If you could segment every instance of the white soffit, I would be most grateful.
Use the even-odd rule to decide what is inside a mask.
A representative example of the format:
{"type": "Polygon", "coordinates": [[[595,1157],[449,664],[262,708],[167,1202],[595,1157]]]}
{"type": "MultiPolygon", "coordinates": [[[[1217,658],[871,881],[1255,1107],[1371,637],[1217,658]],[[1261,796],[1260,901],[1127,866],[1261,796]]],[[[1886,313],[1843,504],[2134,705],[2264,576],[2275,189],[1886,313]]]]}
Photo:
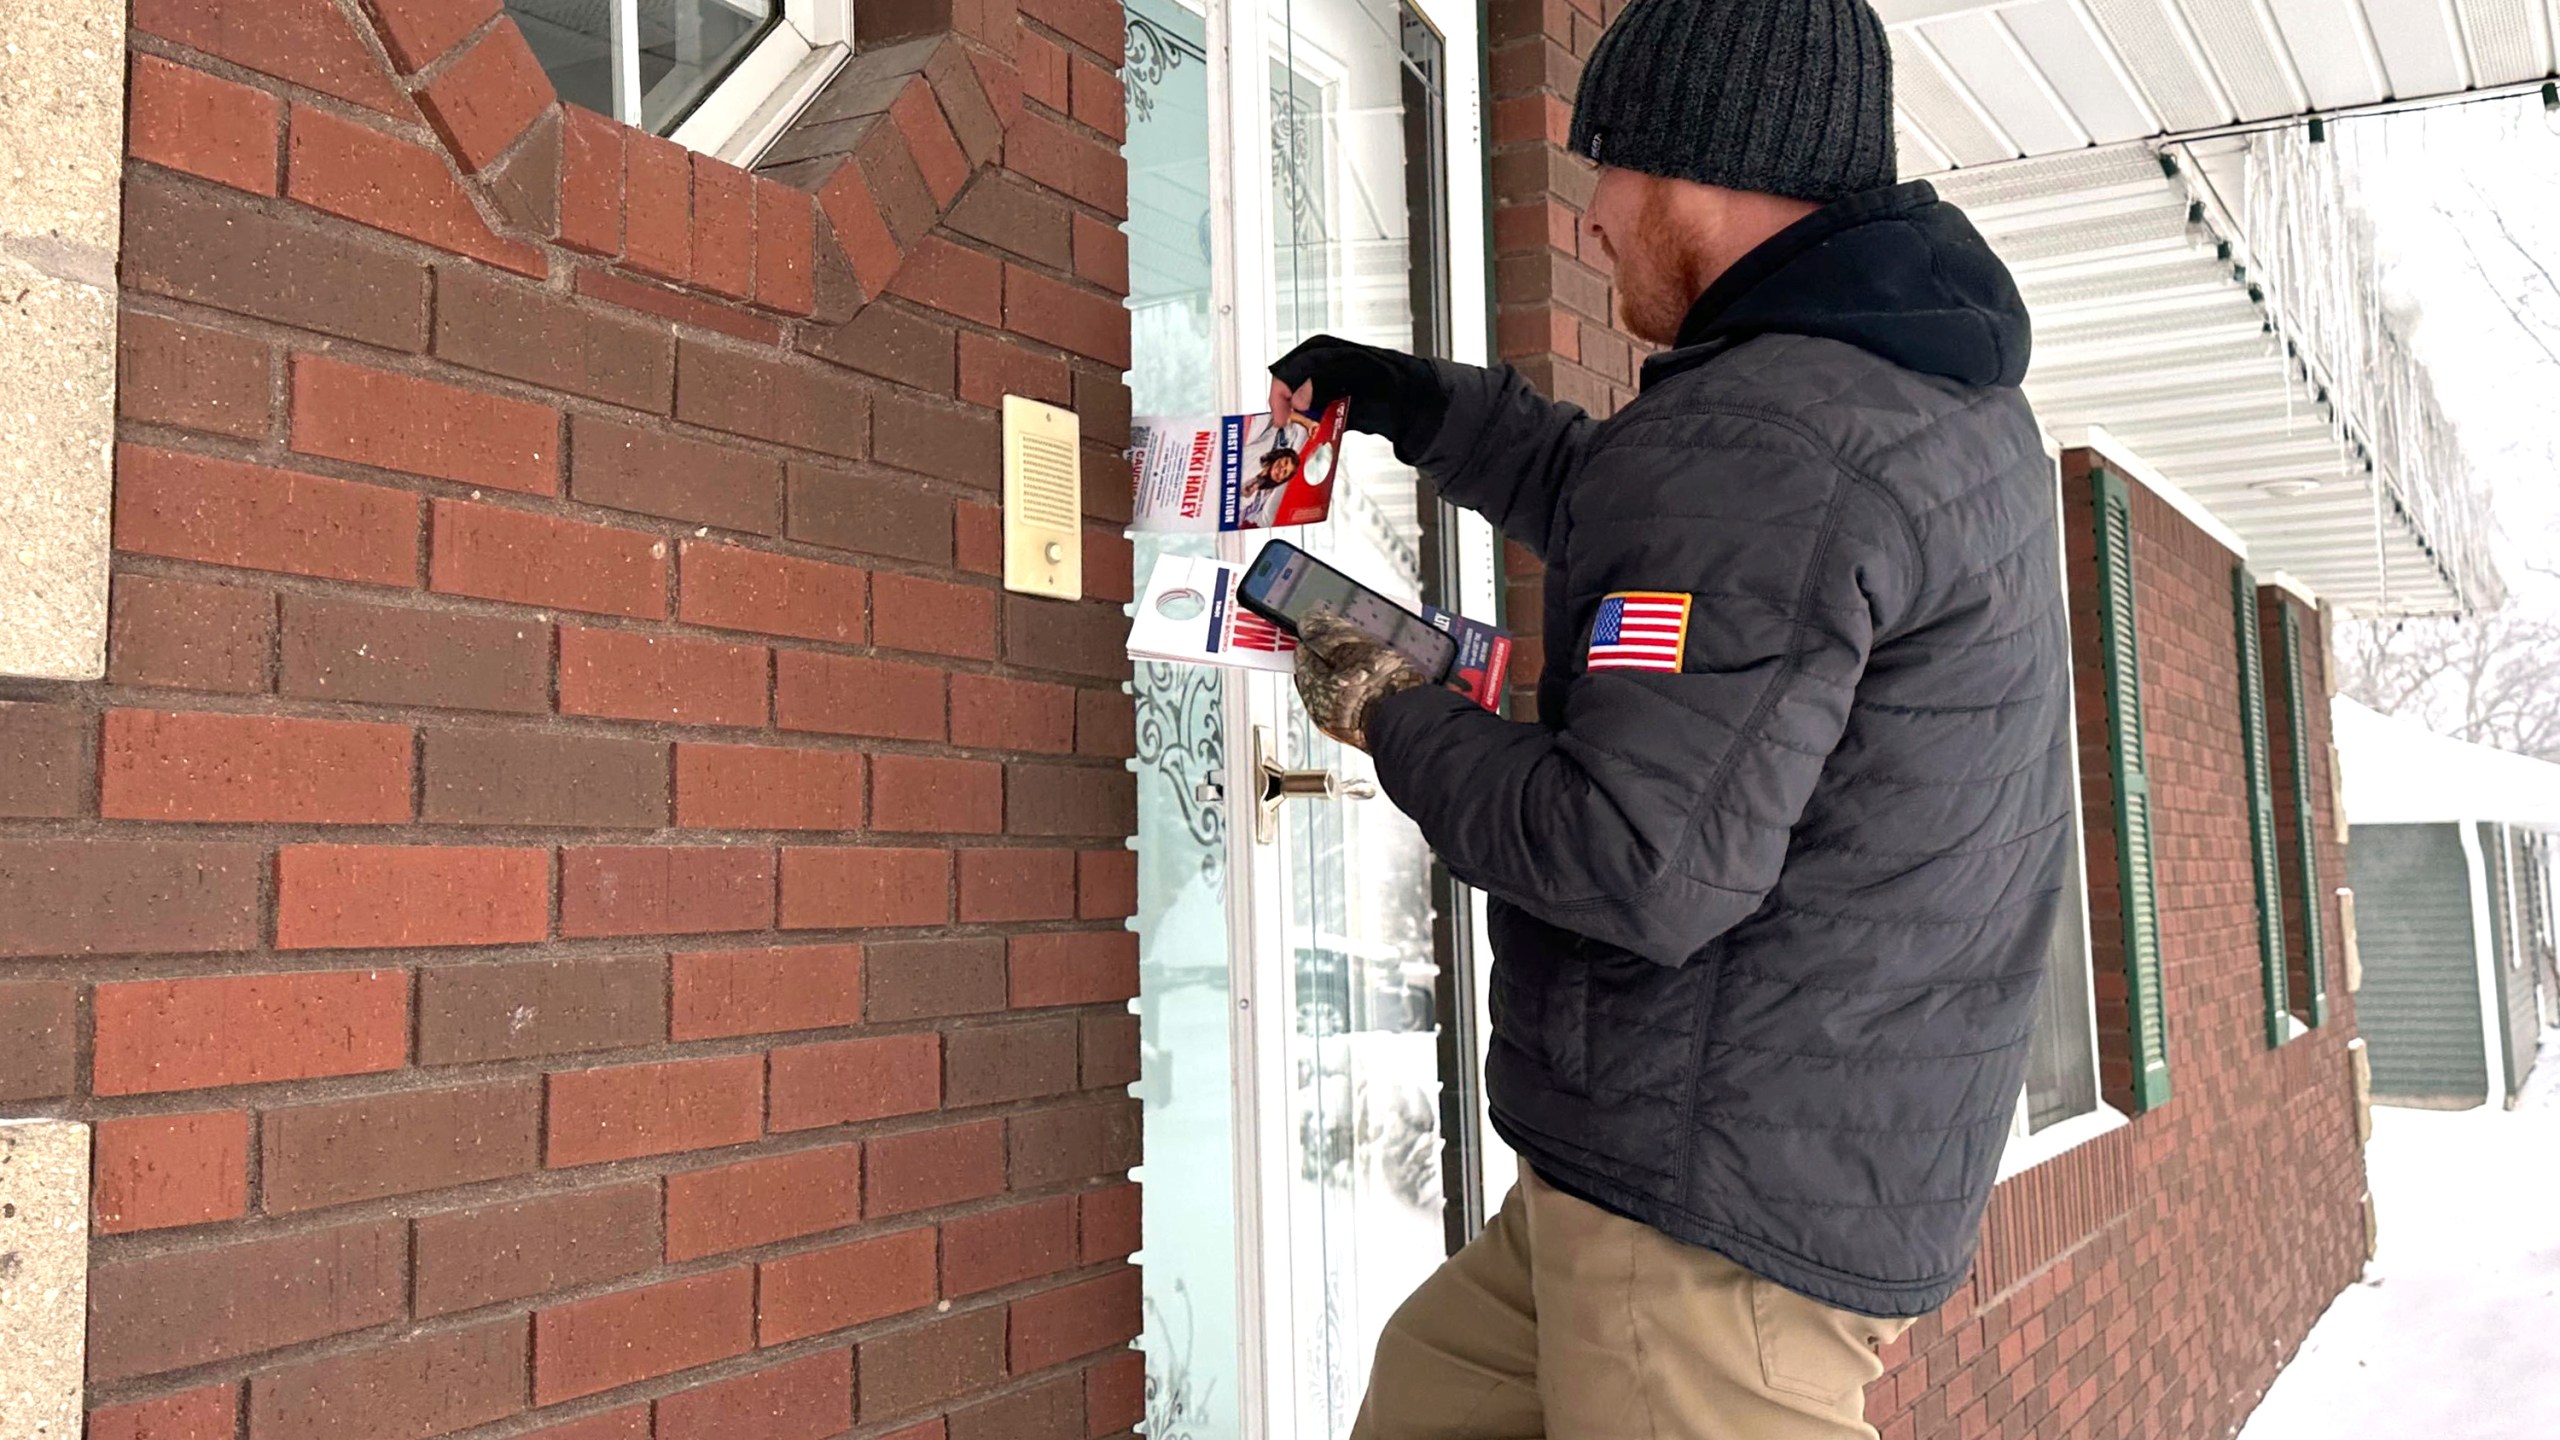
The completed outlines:
{"type": "Polygon", "coordinates": [[[2364,0],[2363,8],[2388,85],[2394,94],[2409,95],[2458,92],[2475,84],[2465,53],[2463,37],[2448,0],[2364,0]]]}
{"type": "MultiPolygon", "coordinates": [[[[2268,6],[2286,49],[2294,59],[2310,105],[2323,110],[2368,105],[2388,99],[2393,94],[2364,7],[2339,0],[2268,0],[2268,6]]],[[[2454,91],[2463,88],[2459,72],[2444,76],[2441,84],[2418,87],[2417,93],[2454,91]]]]}
{"type": "Polygon", "coordinates": [[[2025,154],[2014,140],[1999,131],[1983,103],[1949,75],[1929,39],[1915,30],[1891,33],[1899,126],[1925,137],[1929,149],[1957,166],[1977,166],[2025,154]]]}
{"type": "Polygon", "coordinates": [[[1917,177],[1946,169],[2390,101],[2413,101],[2540,80],[2553,74],[2560,0],[1874,0],[1894,44],[1905,173],[1917,177]]]}
{"type": "Polygon", "coordinates": [[[2455,9],[2470,44],[2473,69],[2482,84],[2507,84],[2543,76],[2550,71],[2550,53],[2541,0],[2456,0],[2455,9]]]}
{"type": "Polygon", "coordinates": [[[2080,148],[2090,143],[2090,137],[2003,20],[1988,12],[1978,12],[1927,26],[1923,31],[1955,80],[1969,90],[1999,126],[2025,153],[2038,154],[2080,148]]]}
{"type": "Polygon", "coordinates": [[[2048,436],[2054,443],[2066,449],[2089,449],[2119,475],[2144,487],[2243,562],[2251,555],[2247,540],[2192,497],[2126,447],[2102,427],[2090,426],[2048,436]]]}
{"type": "Polygon", "coordinates": [[[2317,387],[2293,362],[2199,210],[2186,177],[2172,178],[2149,145],[2091,149],[1935,178],[1942,193],[1964,207],[2010,266],[2035,318],[2034,355],[2025,388],[2047,430],[2064,438],[2095,429],[2238,535],[2260,573],[2288,572],[2330,602],[2355,611],[2417,613],[2459,610],[2463,599],[2429,541],[2360,456],[2339,441],[2317,387]]]}
{"type": "Polygon", "coordinates": [[[1999,13],[1998,18],[2096,144],[2114,143],[2159,134],[2162,124],[2132,82],[2086,9],[2076,0],[2032,0],[1999,13]]]}

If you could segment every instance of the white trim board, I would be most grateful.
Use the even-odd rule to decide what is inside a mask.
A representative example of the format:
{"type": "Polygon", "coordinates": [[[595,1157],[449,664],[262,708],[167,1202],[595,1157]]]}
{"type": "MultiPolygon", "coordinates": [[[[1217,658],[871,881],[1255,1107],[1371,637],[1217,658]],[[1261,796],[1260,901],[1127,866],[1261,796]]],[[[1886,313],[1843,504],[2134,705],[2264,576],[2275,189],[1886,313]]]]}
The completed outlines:
{"type": "Polygon", "coordinates": [[[2132,1123],[2123,1113],[2102,1102],[2095,1109],[2056,1122],[2031,1135],[2010,1138],[2004,1147],[1995,1183],[2007,1180],[2132,1123]]]}
{"type": "Polygon", "coordinates": [[[751,167],[853,57],[851,0],[784,0],[779,22],[722,77],[668,137],[687,147],[743,167],[751,167]]]}
{"type": "Polygon", "coordinates": [[[2241,560],[2249,557],[2248,543],[2200,501],[2160,473],[2102,427],[2091,425],[2082,427],[2067,427],[2052,436],[2065,449],[2087,449],[2101,456],[2122,475],[2141,484],[2241,560]]]}
{"type": "Polygon", "coordinates": [[[2280,589],[2297,599],[2317,612],[2321,607],[2322,603],[2317,594],[2308,583],[2287,571],[2278,571],[2258,578],[2260,584],[2280,589]]]}
{"type": "Polygon", "coordinates": [[[2486,854],[2479,837],[2480,820],[2466,818],[2455,822],[2466,862],[2474,945],[2474,965],[2482,1039],[2486,1106],[2494,1111],[2504,1107],[2507,1094],[2506,1075],[2507,1061],[2500,1034],[2497,962],[2489,892],[2490,881],[2486,854]]]}

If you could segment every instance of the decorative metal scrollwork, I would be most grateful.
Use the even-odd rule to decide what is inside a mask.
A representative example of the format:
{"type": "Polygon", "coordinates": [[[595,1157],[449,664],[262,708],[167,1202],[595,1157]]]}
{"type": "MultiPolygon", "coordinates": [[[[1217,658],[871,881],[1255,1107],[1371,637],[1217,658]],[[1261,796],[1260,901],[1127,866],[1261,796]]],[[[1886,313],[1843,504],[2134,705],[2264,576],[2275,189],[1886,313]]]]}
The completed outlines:
{"type": "Polygon", "coordinates": [[[1147,1433],[1156,1440],[1199,1440],[1214,1420],[1211,1407],[1217,1402],[1215,1378],[1195,1384],[1192,1375],[1196,1320],[1195,1306],[1184,1282],[1177,1278],[1170,1287],[1182,1310],[1182,1332],[1176,1337],[1168,1316],[1152,1295],[1143,1301],[1154,1336],[1160,1337],[1163,1353],[1152,1343],[1148,1345],[1146,1387],[1147,1433]]]}
{"type": "Polygon", "coordinates": [[[1152,117],[1153,89],[1187,60],[1206,60],[1204,51],[1152,21],[1130,13],[1126,18],[1124,80],[1128,103],[1134,119],[1142,122],[1152,117]]]}
{"type": "Polygon", "coordinates": [[[1139,763],[1159,773],[1193,840],[1203,849],[1202,874],[1215,878],[1223,868],[1227,819],[1224,799],[1217,798],[1226,773],[1219,670],[1210,667],[1144,663],[1136,666],[1136,750],[1139,763]]]}
{"type": "Polygon", "coordinates": [[[1277,160],[1277,176],[1289,222],[1290,244],[1305,246],[1321,245],[1329,238],[1322,173],[1323,109],[1325,97],[1313,81],[1284,70],[1277,75],[1273,99],[1272,144],[1277,160]]]}

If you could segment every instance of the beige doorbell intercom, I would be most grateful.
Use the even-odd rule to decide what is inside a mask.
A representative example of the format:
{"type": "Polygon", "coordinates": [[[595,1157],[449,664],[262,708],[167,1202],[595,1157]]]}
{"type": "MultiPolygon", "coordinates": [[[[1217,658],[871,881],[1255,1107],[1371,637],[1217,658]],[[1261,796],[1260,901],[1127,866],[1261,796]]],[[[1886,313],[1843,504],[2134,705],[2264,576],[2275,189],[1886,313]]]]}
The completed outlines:
{"type": "Polygon", "coordinates": [[[1004,583],[1007,590],[1069,600],[1082,599],[1082,540],[1079,422],[1074,412],[1009,394],[1003,400],[1003,451],[1004,583]]]}

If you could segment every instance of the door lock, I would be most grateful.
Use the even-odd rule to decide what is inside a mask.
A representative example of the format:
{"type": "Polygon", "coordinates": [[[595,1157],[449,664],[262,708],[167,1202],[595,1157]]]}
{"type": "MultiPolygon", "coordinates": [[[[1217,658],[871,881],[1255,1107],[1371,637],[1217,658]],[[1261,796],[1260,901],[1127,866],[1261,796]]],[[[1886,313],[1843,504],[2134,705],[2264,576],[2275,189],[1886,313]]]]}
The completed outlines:
{"type": "Polygon", "coordinates": [[[1258,725],[1253,731],[1256,805],[1255,836],[1257,843],[1270,844],[1277,840],[1280,806],[1291,799],[1369,799],[1380,793],[1374,783],[1367,780],[1343,781],[1332,769],[1286,769],[1273,752],[1270,729],[1258,725]]]}

